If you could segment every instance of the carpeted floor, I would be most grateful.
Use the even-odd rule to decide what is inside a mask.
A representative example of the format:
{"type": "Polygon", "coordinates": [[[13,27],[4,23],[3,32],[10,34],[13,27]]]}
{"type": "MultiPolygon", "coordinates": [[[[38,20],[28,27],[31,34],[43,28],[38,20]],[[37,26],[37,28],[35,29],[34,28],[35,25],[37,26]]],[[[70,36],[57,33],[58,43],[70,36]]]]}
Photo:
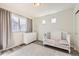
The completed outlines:
{"type": "Polygon", "coordinates": [[[5,54],[2,55],[5,56],[3,55],[7,56],[5,55],[10,56],[57,56],[55,55],[62,56],[70,56],[70,54],[59,51],[48,48],[47,48],[43,46],[32,43],[20,49],[13,52],[9,54],[5,53],[5,54]]]}
{"type": "MultiPolygon", "coordinates": [[[[56,50],[66,53],[69,53],[67,52],[69,51],[65,50],[52,46],[50,46],[46,45],[45,47],[56,50]]],[[[71,47],[71,51],[70,55],[73,56],[79,56],[79,53],[71,47]]],[[[33,43],[43,46],[43,42],[41,41],[36,41],[33,43]]]]}
{"type": "Polygon", "coordinates": [[[47,46],[43,46],[42,43],[43,42],[37,41],[35,42],[34,42],[30,44],[21,46],[17,48],[12,49],[12,51],[9,50],[9,51],[3,53],[2,56],[70,56],[75,55],[73,56],[78,56],[79,54],[77,53],[73,50],[75,52],[72,53],[71,51],[70,55],[67,51],[53,47],[47,46]]]}

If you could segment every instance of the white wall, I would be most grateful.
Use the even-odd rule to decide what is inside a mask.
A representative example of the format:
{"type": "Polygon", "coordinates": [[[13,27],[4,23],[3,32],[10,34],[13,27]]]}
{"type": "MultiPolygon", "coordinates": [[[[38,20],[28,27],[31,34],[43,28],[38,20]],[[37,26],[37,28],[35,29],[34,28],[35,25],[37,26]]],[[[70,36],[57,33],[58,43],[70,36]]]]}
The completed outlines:
{"type": "Polygon", "coordinates": [[[33,19],[33,30],[34,32],[38,32],[38,39],[42,41],[43,41],[43,37],[45,32],[49,32],[53,33],[55,31],[63,31],[70,32],[72,35],[73,31],[72,28],[73,30],[73,21],[72,8],[66,10],[56,13],[57,14],[52,14],[40,17],[36,18],[33,19]],[[57,19],[57,20],[56,24],[52,24],[51,21],[51,20],[53,17],[57,19]],[[46,24],[42,24],[42,20],[45,20],[46,22],[46,24]]]}
{"type": "Polygon", "coordinates": [[[78,11],[76,10],[79,10],[79,4],[76,4],[73,9],[73,15],[75,23],[74,26],[74,30],[75,30],[74,34],[74,38],[73,42],[74,46],[73,46],[75,50],[77,50],[79,53],[79,12],[78,14],[74,14],[78,11]]]}

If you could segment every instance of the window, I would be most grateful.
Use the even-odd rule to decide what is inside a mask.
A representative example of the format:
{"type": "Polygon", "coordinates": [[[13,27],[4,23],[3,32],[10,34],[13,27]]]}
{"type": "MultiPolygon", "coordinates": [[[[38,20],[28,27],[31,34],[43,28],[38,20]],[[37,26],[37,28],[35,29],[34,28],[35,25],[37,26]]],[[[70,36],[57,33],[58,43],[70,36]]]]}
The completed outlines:
{"type": "Polygon", "coordinates": [[[27,22],[26,24],[27,20],[26,22],[27,19],[24,17],[19,16],[14,14],[12,14],[11,16],[12,24],[11,22],[12,26],[11,25],[12,29],[12,32],[26,32],[27,30],[27,22]]]}

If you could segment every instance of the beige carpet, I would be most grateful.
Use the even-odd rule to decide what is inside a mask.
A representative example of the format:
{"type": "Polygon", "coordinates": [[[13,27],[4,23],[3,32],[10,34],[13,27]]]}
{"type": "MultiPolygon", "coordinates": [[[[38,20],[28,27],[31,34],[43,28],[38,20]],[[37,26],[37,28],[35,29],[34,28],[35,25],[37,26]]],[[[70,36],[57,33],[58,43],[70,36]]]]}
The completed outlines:
{"type": "Polygon", "coordinates": [[[63,52],[52,49],[48,48],[44,46],[38,45],[33,43],[31,44],[30,44],[21,48],[20,49],[10,53],[5,53],[1,56],[70,56],[70,54],[63,52]]]}

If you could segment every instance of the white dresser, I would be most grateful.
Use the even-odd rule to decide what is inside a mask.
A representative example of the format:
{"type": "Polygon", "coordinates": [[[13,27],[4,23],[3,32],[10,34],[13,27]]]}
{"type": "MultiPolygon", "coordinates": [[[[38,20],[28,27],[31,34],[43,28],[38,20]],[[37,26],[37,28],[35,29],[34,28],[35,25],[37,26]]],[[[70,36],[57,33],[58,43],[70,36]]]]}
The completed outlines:
{"type": "Polygon", "coordinates": [[[23,33],[24,38],[23,36],[24,40],[24,43],[27,44],[28,44],[36,40],[37,37],[35,32],[31,32],[33,33],[23,33]]]}

